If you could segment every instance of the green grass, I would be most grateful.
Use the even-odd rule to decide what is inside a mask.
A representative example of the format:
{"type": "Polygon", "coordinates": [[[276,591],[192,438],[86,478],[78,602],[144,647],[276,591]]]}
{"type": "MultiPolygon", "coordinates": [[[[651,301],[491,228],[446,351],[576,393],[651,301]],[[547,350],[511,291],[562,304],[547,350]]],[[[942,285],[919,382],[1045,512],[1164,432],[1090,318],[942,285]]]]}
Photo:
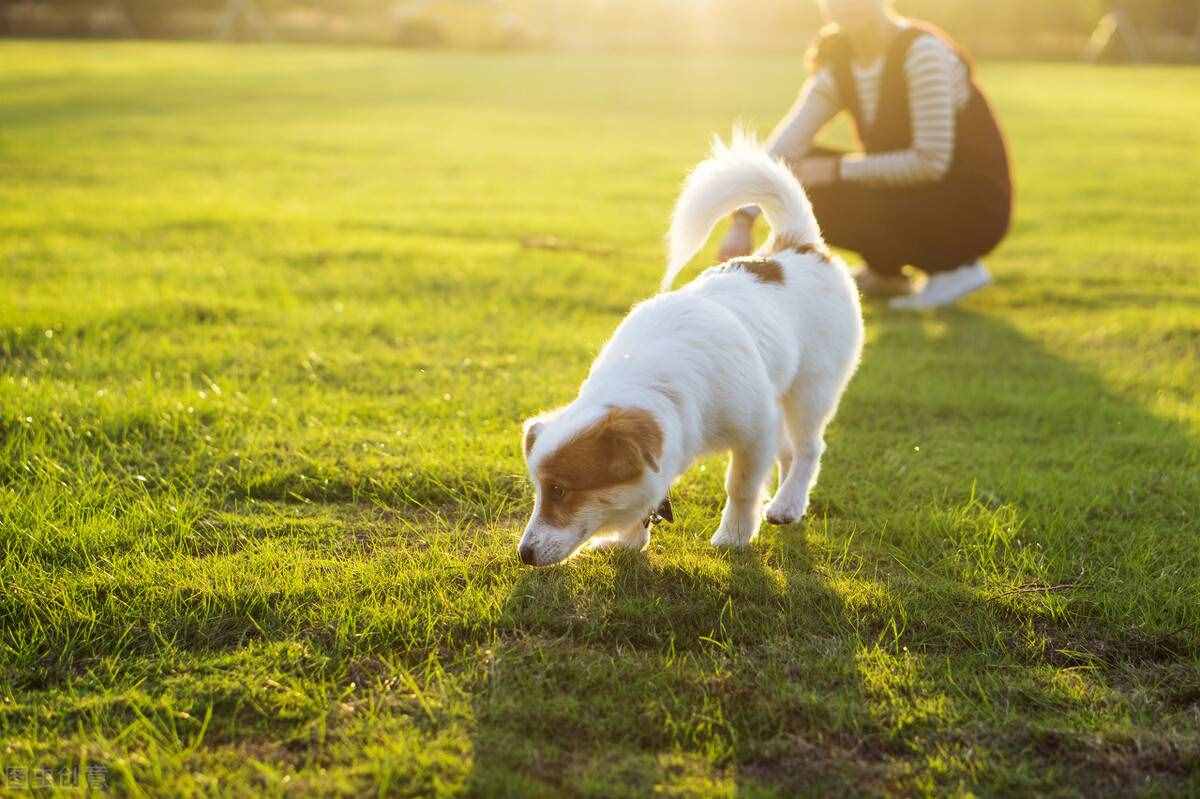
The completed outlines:
{"type": "Polygon", "coordinates": [[[869,307],[866,358],[836,420],[811,517],[736,554],[708,548],[722,496],[719,459],[697,466],[678,485],[675,524],[660,529],[645,555],[589,554],[549,571],[521,568],[513,547],[532,498],[520,458],[519,421],[572,396],[595,351],[630,305],[656,287],[666,218],[682,176],[736,117],[767,130],[803,80],[800,58],[716,61],[566,56],[413,55],[383,51],[153,44],[2,44],[0,62],[0,794],[24,793],[4,769],[104,767],[117,794],[792,796],[796,794],[1193,794],[1200,790],[1200,246],[1200,98],[1195,70],[989,63],[981,70],[1012,136],[1020,205],[1014,235],[990,260],[999,284],[953,312],[907,318],[869,307]]]}

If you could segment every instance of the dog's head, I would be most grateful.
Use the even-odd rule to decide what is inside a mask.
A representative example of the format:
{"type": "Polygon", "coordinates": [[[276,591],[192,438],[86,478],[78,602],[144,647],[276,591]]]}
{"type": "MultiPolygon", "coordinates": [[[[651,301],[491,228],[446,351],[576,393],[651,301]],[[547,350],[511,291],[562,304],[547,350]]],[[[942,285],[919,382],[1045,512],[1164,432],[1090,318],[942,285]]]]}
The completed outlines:
{"type": "Polygon", "coordinates": [[[626,529],[639,522],[658,498],[657,478],[663,446],[663,429],[647,410],[629,407],[609,407],[584,415],[570,409],[526,421],[524,428],[524,453],[536,493],[534,509],[518,547],[523,563],[540,566],[550,565],[567,559],[598,531],[626,529]]]}

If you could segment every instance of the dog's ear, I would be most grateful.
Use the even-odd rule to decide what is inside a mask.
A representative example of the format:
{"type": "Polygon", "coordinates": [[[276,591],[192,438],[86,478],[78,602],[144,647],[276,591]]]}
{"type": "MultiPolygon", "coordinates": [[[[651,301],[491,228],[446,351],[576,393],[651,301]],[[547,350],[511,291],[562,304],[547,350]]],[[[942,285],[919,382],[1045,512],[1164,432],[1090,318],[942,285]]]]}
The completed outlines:
{"type": "Polygon", "coordinates": [[[538,438],[548,424],[556,420],[564,411],[566,407],[559,407],[539,414],[526,420],[523,424],[523,451],[527,460],[538,438]]]}
{"type": "Polygon", "coordinates": [[[538,436],[544,427],[544,422],[539,416],[525,421],[523,428],[523,448],[525,457],[528,458],[538,436]]]}
{"type": "Polygon", "coordinates": [[[659,471],[659,461],[662,455],[663,443],[663,435],[661,427],[650,413],[640,408],[612,408],[602,422],[605,437],[612,443],[616,457],[634,459],[638,462],[636,471],[640,472],[642,462],[655,472],[659,471]]]}

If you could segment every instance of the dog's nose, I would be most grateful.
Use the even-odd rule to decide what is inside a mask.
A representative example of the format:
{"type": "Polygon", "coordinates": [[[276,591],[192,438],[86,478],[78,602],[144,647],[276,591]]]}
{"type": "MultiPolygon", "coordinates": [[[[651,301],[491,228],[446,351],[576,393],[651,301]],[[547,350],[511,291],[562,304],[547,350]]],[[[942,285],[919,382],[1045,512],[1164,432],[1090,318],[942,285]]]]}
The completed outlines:
{"type": "Polygon", "coordinates": [[[527,543],[519,547],[519,556],[523,564],[528,565],[535,565],[535,552],[533,547],[527,543]]]}

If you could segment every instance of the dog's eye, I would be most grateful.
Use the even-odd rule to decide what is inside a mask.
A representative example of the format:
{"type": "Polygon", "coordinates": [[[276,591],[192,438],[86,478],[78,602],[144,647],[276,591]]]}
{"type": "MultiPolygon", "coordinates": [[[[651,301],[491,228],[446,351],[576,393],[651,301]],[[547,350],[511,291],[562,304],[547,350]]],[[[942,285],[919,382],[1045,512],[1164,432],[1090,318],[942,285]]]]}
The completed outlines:
{"type": "Polygon", "coordinates": [[[549,488],[552,498],[559,500],[563,499],[565,497],[566,491],[565,487],[559,484],[551,484],[549,488]]]}

